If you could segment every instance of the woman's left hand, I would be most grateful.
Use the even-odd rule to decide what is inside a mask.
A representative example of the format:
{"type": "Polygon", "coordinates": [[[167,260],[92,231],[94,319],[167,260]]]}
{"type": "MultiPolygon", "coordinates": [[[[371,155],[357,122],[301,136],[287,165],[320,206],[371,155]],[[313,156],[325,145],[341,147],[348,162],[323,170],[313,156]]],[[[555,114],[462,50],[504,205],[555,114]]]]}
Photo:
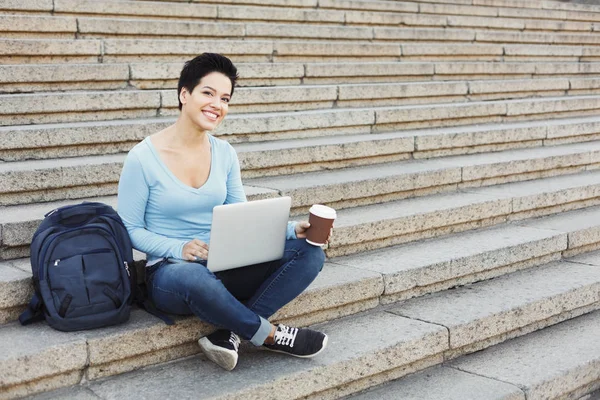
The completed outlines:
{"type": "MultiPolygon", "coordinates": [[[[310,227],[310,223],[307,221],[301,221],[296,224],[295,229],[296,237],[299,239],[303,239],[307,237],[306,232],[310,227]]],[[[328,243],[332,234],[333,230],[333,228],[332,228],[329,233],[329,234],[325,243],[328,243]]]]}

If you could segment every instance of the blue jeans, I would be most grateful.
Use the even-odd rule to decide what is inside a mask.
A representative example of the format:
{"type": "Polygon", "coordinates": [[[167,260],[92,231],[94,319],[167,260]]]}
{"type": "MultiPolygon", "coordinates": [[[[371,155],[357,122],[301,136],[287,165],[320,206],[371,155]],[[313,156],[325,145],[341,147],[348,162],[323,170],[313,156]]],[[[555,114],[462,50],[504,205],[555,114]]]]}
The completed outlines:
{"type": "Polygon", "coordinates": [[[194,314],[206,322],[232,331],[258,346],[262,345],[271,331],[271,325],[267,320],[270,316],[305,290],[321,271],[325,257],[322,248],[308,244],[304,239],[286,240],[284,255],[282,259],[235,269],[213,273],[207,269],[203,263],[180,261],[174,263],[164,260],[147,268],[147,283],[150,298],[158,309],[168,313],[184,315],[194,314]]]}

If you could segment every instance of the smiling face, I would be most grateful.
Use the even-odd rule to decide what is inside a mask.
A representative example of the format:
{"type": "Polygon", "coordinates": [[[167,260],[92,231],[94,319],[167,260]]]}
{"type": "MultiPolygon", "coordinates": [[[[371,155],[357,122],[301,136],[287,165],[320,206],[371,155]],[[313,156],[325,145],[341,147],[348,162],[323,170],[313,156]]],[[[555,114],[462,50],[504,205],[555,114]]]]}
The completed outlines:
{"type": "Polygon", "coordinates": [[[180,95],[180,100],[182,104],[182,113],[200,129],[206,131],[213,131],[225,117],[227,115],[229,102],[231,98],[231,94],[232,87],[231,80],[225,75],[219,72],[212,72],[203,77],[190,94],[186,88],[182,88],[180,95]]]}

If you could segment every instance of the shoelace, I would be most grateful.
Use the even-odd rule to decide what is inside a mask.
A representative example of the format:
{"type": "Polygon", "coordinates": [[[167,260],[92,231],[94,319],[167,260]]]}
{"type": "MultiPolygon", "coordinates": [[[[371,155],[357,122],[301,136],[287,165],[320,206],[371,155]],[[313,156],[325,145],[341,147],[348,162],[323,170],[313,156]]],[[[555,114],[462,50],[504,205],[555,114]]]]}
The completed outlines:
{"type": "Polygon", "coordinates": [[[277,329],[275,333],[274,338],[275,343],[285,346],[293,347],[296,336],[298,332],[297,328],[290,327],[280,324],[277,329]]]}
{"type": "Polygon", "coordinates": [[[230,335],[229,341],[233,346],[236,352],[238,350],[240,344],[240,340],[238,336],[235,333],[231,332],[230,335]]]}

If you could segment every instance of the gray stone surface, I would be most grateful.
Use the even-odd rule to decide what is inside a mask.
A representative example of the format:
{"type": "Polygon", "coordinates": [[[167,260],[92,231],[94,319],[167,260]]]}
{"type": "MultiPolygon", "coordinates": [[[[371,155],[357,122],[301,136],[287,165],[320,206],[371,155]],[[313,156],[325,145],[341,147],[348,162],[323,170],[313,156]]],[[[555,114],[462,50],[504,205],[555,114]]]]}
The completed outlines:
{"type": "Polygon", "coordinates": [[[248,20],[271,21],[319,22],[325,22],[344,23],[344,11],[329,10],[325,12],[321,10],[304,10],[290,7],[280,8],[269,7],[237,6],[223,5],[218,7],[218,13],[219,19],[248,20]]]}
{"type": "Polygon", "coordinates": [[[560,251],[566,249],[567,241],[566,234],[540,229],[531,229],[507,225],[458,234],[394,247],[383,250],[333,259],[335,263],[378,272],[382,274],[385,284],[384,296],[425,287],[447,281],[454,282],[460,277],[474,275],[484,271],[491,270],[560,251]]]}
{"type": "Polygon", "coordinates": [[[462,82],[421,82],[417,83],[390,83],[372,84],[350,85],[339,85],[339,100],[363,100],[393,98],[418,97],[428,97],[458,95],[466,95],[468,91],[468,87],[466,83],[462,82]]]}
{"type": "Polygon", "coordinates": [[[0,66],[0,85],[21,82],[25,83],[36,82],[67,82],[93,80],[100,81],[121,81],[125,82],[129,77],[129,70],[127,64],[116,64],[112,65],[104,64],[83,64],[79,65],[4,65],[0,66]]]}
{"type": "Polygon", "coordinates": [[[265,352],[242,353],[235,374],[225,374],[217,366],[196,358],[125,375],[103,382],[94,383],[89,387],[99,396],[109,399],[136,396],[142,396],[149,399],[155,398],[176,397],[181,399],[196,398],[200,395],[205,398],[284,399],[297,398],[349,383],[358,379],[415,362],[440,353],[447,347],[446,330],[437,326],[378,312],[354,318],[336,321],[317,327],[329,335],[328,347],[322,355],[308,360],[296,359],[265,352]],[[402,336],[390,335],[393,331],[402,332],[402,336]],[[148,380],[155,383],[151,388],[147,385],[148,380]]]}
{"type": "Polygon", "coordinates": [[[27,272],[15,267],[12,262],[0,262],[0,309],[6,309],[27,304],[33,294],[33,286],[31,276],[31,272],[27,273],[27,272]]]}
{"type": "Polygon", "coordinates": [[[510,200],[503,199],[486,195],[478,195],[470,193],[452,193],[399,201],[343,210],[339,211],[335,224],[337,234],[333,236],[330,242],[330,246],[352,244],[418,231],[430,229],[434,227],[452,225],[467,221],[473,218],[481,219],[504,215],[510,213],[510,200]]]}
{"type": "Polygon", "coordinates": [[[313,25],[303,24],[303,29],[298,29],[298,27],[290,24],[262,24],[254,23],[245,25],[245,37],[270,38],[305,38],[357,40],[369,40],[373,39],[373,29],[364,27],[345,27],[333,26],[313,25]]]}
{"type": "Polygon", "coordinates": [[[83,122],[66,124],[40,125],[36,126],[0,127],[0,145],[2,149],[19,149],[53,147],[65,146],[81,144],[104,144],[118,142],[128,142],[132,145],[149,135],[165,128],[175,121],[171,118],[160,118],[156,119],[145,119],[122,121],[83,122]]]}
{"type": "Polygon", "coordinates": [[[503,54],[503,47],[499,45],[475,44],[444,44],[436,43],[430,45],[424,46],[420,44],[402,44],[402,55],[405,56],[457,56],[461,55],[478,56],[499,56],[503,54]]]}
{"type": "Polygon", "coordinates": [[[376,27],[373,29],[375,39],[384,40],[409,40],[432,41],[461,41],[470,42],[475,40],[475,32],[468,30],[454,30],[430,28],[412,28],[408,29],[404,28],[400,29],[396,28],[382,28],[376,27]]]}
{"type": "Polygon", "coordinates": [[[103,41],[105,55],[151,55],[155,56],[163,54],[168,55],[177,54],[180,59],[182,55],[196,55],[205,51],[216,52],[228,55],[237,54],[242,55],[246,54],[259,55],[270,55],[273,50],[273,46],[272,42],[264,41],[242,41],[234,40],[228,41],[194,40],[195,41],[183,40],[130,39],[107,39],[103,41]]]}
{"type": "Polygon", "coordinates": [[[263,187],[278,190],[283,194],[292,196],[293,207],[307,206],[317,203],[328,203],[356,198],[366,198],[392,192],[398,192],[415,190],[420,188],[440,186],[460,182],[460,168],[446,168],[442,165],[437,167],[435,161],[427,163],[415,161],[414,162],[398,163],[351,168],[347,168],[340,170],[309,173],[293,177],[287,176],[246,180],[248,185],[263,187]]]}
{"type": "Polygon", "coordinates": [[[513,385],[446,367],[434,367],[400,379],[357,395],[348,397],[348,399],[359,400],[396,400],[400,398],[404,400],[429,400],[433,399],[442,400],[525,400],[525,395],[518,387],[513,385]]]}
{"type": "Polygon", "coordinates": [[[412,76],[433,75],[434,71],[434,65],[430,63],[408,62],[390,62],[370,63],[365,61],[360,63],[306,63],[306,77],[315,77],[370,76],[400,76],[407,75],[412,76]]]}
{"type": "Polygon", "coordinates": [[[77,30],[77,23],[75,18],[71,17],[57,17],[14,15],[4,15],[0,23],[0,32],[31,32],[40,34],[45,33],[72,33],[72,38],[77,30]]]}
{"type": "Polygon", "coordinates": [[[116,155],[78,158],[67,158],[59,160],[42,160],[7,163],[0,164],[0,181],[3,182],[1,192],[21,192],[55,188],[67,188],[71,186],[89,185],[113,182],[118,182],[125,154],[116,155]]]}
{"type": "Polygon", "coordinates": [[[21,0],[5,0],[0,6],[2,10],[18,11],[51,11],[53,8],[53,4],[52,0],[37,0],[24,2],[21,0]]]}
{"type": "Polygon", "coordinates": [[[7,39],[5,40],[0,40],[0,56],[8,55],[13,56],[17,55],[22,56],[51,55],[59,56],[72,55],[87,55],[100,56],[102,43],[97,40],[67,40],[49,39],[45,40],[41,39],[7,39]]]}
{"type": "Polygon", "coordinates": [[[591,171],[570,175],[553,177],[549,178],[474,189],[468,190],[477,193],[484,193],[501,196],[504,195],[513,197],[513,213],[518,213],[581,201],[598,197],[600,188],[600,174],[596,171],[591,171]]]}
{"type": "Polygon", "coordinates": [[[459,5],[460,1],[456,1],[455,4],[432,4],[424,3],[420,5],[419,12],[430,14],[468,15],[495,16],[498,14],[497,9],[494,8],[459,5]]]}
{"type": "Polygon", "coordinates": [[[34,114],[66,112],[95,111],[149,108],[157,110],[160,106],[160,93],[149,91],[122,91],[120,92],[76,92],[65,94],[60,93],[32,94],[13,94],[0,96],[0,114],[16,114],[20,115],[30,113],[34,114]]]}
{"type": "Polygon", "coordinates": [[[51,392],[44,393],[27,397],[28,400],[53,400],[57,399],[66,400],[101,400],[101,398],[96,395],[89,389],[85,387],[78,386],[74,386],[68,388],[56,390],[51,392]]]}
{"type": "MultiPolygon", "coordinates": [[[[321,272],[306,291],[280,310],[273,316],[273,320],[282,320],[313,313],[318,314],[322,311],[333,310],[338,307],[379,297],[384,289],[383,280],[380,274],[362,269],[326,263],[321,272]]],[[[322,319],[311,323],[322,322],[322,319]]],[[[330,320],[335,318],[327,318],[330,320]]]]}
{"type": "Polygon", "coordinates": [[[3,325],[0,329],[0,388],[5,391],[11,386],[55,375],[63,374],[73,371],[83,370],[87,360],[87,353],[85,337],[81,334],[61,332],[54,330],[44,323],[31,324],[26,329],[16,322],[3,325]]]}
{"type": "Polygon", "coordinates": [[[273,43],[273,49],[280,56],[290,55],[297,56],[351,56],[358,57],[381,56],[392,56],[399,57],[401,54],[400,46],[393,44],[386,44],[372,43],[366,44],[362,43],[312,42],[277,41],[273,43]]]}
{"type": "Polygon", "coordinates": [[[191,18],[211,19],[217,17],[217,6],[208,4],[179,4],[174,2],[166,3],[157,2],[121,1],[68,0],[54,0],[54,10],[58,13],[66,13],[89,14],[95,15],[102,14],[126,16],[145,16],[191,18]]]}
{"type": "Polygon", "coordinates": [[[502,344],[452,362],[451,367],[522,387],[529,399],[566,398],[570,393],[585,389],[576,398],[586,394],[585,388],[591,386],[600,379],[600,343],[597,339],[600,328],[600,312],[595,312],[502,344]]]}
{"type": "Polygon", "coordinates": [[[131,35],[147,37],[158,36],[210,37],[240,38],[245,36],[245,25],[237,23],[189,22],[185,21],[171,20],[162,21],[158,20],[151,20],[133,19],[129,20],[123,19],[97,18],[78,18],[78,32],[84,35],[97,34],[124,35],[122,36],[131,35]]]}
{"type": "MultiPolygon", "coordinates": [[[[280,140],[268,142],[252,143],[243,143],[234,145],[239,158],[242,170],[271,168],[286,165],[293,165],[300,164],[316,166],[320,162],[347,160],[350,166],[355,159],[392,154],[410,153],[414,148],[414,139],[410,136],[398,133],[389,133],[391,134],[339,136],[292,140],[280,140]]],[[[331,168],[330,164],[327,165],[317,169],[331,168]]],[[[261,175],[270,172],[270,170],[261,171],[261,175]]]]}
{"type": "Polygon", "coordinates": [[[450,330],[450,348],[456,349],[505,334],[578,308],[596,304],[600,298],[600,269],[591,266],[561,262],[556,262],[543,267],[521,271],[492,280],[421,298],[410,300],[393,309],[393,312],[407,317],[442,325],[450,330]]]}
{"type": "Polygon", "coordinates": [[[483,28],[510,29],[521,30],[525,28],[525,24],[522,20],[503,18],[490,18],[479,16],[449,16],[447,24],[451,27],[457,26],[458,27],[474,27],[483,28]]]}
{"type": "Polygon", "coordinates": [[[411,3],[379,1],[371,1],[367,2],[365,1],[343,0],[321,0],[318,7],[328,9],[330,8],[347,10],[350,9],[365,10],[382,11],[405,12],[419,12],[419,5],[415,3],[411,3]]]}
{"type": "Polygon", "coordinates": [[[91,379],[139,368],[152,363],[140,356],[159,352],[163,350],[194,342],[214,329],[209,325],[195,318],[177,318],[177,323],[169,327],[157,318],[142,310],[135,310],[126,324],[85,332],[88,345],[89,369],[87,378],[91,379]]]}
{"type": "Polygon", "coordinates": [[[569,79],[564,79],[555,78],[551,79],[519,80],[493,81],[479,81],[469,82],[469,93],[472,94],[498,93],[505,92],[526,92],[530,91],[535,92],[539,92],[555,90],[567,90],[571,88],[569,79]]]}
{"type": "Polygon", "coordinates": [[[507,115],[511,116],[536,114],[555,113],[574,111],[580,111],[588,109],[595,109],[600,108],[600,98],[593,96],[580,96],[569,98],[541,98],[534,101],[529,99],[525,100],[519,100],[507,102],[507,115]]]}
{"type": "MultiPolygon", "coordinates": [[[[418,151],[436,150],[454,148],[468,147],[498,143],[516,142],[545,139],[547,134],[547,127],[531,123],[527,124],[509,124],[498,126],[494,125],[472,126],[426,131],[421,133],[417,133],[415,137],[415,146],[418,151]]],[[[564,126],[559,127],[564,130],[564,126]]]]}
{"type": "Polygon", "coordinates": [[[600,207],[589,207],[589,208],[567,212],[556,215],[525,221],[519,222],[518,225],[533,227],[543,229],[550,229],[555,231],[568,233],[569,237],[569,249],[575,248],[600,242],[600,229],[596,224],[600,217],[600,207]]]}
{"type": "Polygon", "coordinates": [[[529,63],[517,63],[513,62],[499,63],[467,62],[454,62],[444,63],[440,62],[435,64],[435,75],[469,75],[469,74],[484,75],[490,74],[491,75],[499,74],[503,75],[520,74],[532,74],[536,72],[536,65],[529,63]]]}
{"type": "Polygon", "coordinates": [[[565,259],[568,262],[578,263],[585,264],[589,265],[600,266],[600,251],[594,251],[586,253],[565,259]]]}
{"type": "Polygon", "coordinates": [[[496,177],[506,176],[529,173],[542,170],[547,171],[573,166],[586,166],[595,163],[600,153],[600,142],[590,142],[583,144],[575,144],[560,146],[515,150],[485,154],[451,157],[443,159],[449,165],[462,166],[462,181],[465,182],[496,177]]]}
{"type": "Polygon", "coordinates": [[[382,124],[403,123],[417,121],[439,120],[465,118],[480,117],[490,117],[496,115],[502,115],[506,114],[506,104],[501,102],[485,102],[487,103],[447,104],[406,106],[400,107],[376,109],[376,124],[382,124]]]}

